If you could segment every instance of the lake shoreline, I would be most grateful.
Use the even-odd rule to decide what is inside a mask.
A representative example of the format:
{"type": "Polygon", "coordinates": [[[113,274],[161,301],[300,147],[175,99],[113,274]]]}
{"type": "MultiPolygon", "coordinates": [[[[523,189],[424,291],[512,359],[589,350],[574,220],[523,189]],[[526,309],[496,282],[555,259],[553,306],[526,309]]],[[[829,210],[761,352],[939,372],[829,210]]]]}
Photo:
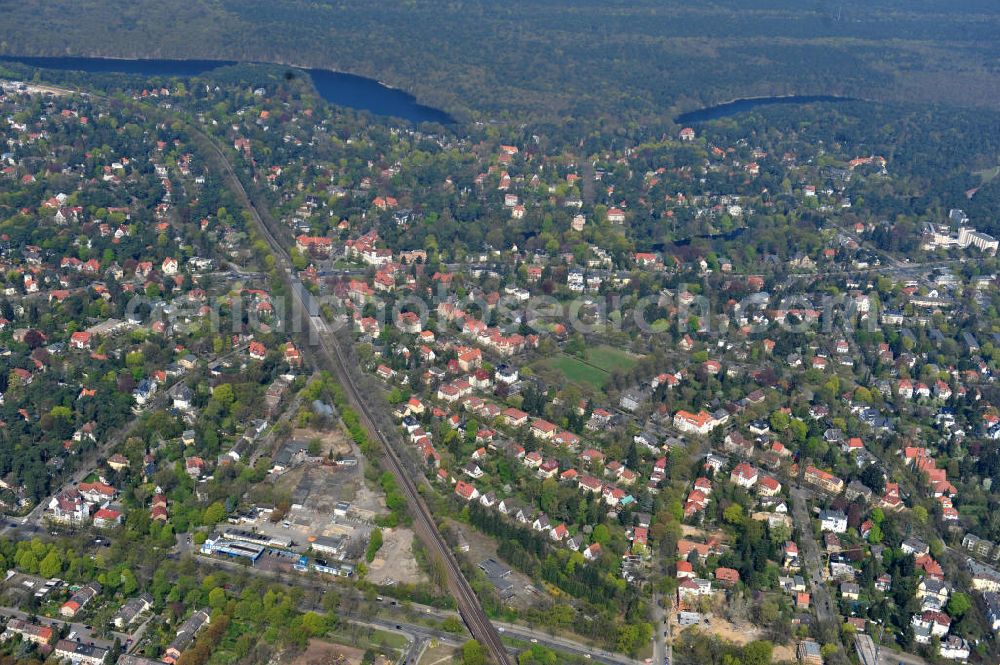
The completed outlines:
{"type": "Polygon", "coordinates": [[[862,102],[867,100],[850,96],[830,95],[790,94],[739,98],[678,114],[673,121],[679,125],[694,124],[722,118],[748,111],[761,106],[791,104],[862,102]]]}
{"type": "Polygon", "coordinates": [[[448,125],[458,122],[448,111],[420,103],[416,96],[403,89],[385,83],[378,79],[343,71],[279,62],[245,61],[190,58],[133,58],[102,56],[23,56],[0,54],[0,62],[11,62],[34,68],[61,71],[81,71],[93,74],[105,73],[156,77],[194,77],[219,68],[243,64],[247,65],[285,67],[303,72],[309,76],[318,95],[329,103],[384,116],[397,117],[414,123],[429,122],[448,125]]]}

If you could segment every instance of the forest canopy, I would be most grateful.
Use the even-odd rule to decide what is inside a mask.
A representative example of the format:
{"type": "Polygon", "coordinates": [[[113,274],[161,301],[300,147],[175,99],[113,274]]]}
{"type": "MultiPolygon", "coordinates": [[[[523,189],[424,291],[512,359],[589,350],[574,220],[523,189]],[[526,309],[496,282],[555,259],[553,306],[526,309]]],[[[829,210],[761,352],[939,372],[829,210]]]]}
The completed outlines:
{"type": "Polygon", "coordinates": [[[781,94],[839,94],[879,100],[940,101],[969,106],[1000,104],[1000,74],[995,69],[1000,21],[995,5],[979,0],[940,3],[885,0],[862,3],[800,2],[796,0],[748,0],[738,3],[693,3],[676,0],[515,0],[501,4],[480,1],[392,0],[375,3],[359,0],[303,2],[299,0],[222,0],[210,3],[140,0],[130,3],[82,3],[54,0],[19,2],[0,0],[0,55],[73,55],[148,58],[205,58],[288,63],[341,70],[373,77],[416,93],[421,100],[466,117],[510,113],[523,116],[606,117],[641,121],[738,97],[781,94]]]}

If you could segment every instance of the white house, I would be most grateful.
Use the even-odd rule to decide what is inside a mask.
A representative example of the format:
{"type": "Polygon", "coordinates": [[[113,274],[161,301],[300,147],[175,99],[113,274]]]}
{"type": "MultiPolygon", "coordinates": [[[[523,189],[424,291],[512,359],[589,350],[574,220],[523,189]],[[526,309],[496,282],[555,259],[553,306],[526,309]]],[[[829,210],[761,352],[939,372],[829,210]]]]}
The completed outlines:
{"type": "Polygon", "coordinates": [[[749,489],[753,487],[758,482],[758,472],[754,467],[746,463],[739,463],[733,470],[730,476],[730,480],[739,486],[749,489]]]}
{"type": "Polygon", "coordinates": [[[943,658],[951,660],[966,661],[970,654],[969,647],[967,641],[956,635],[951,635],[946,639],[941,641],[939,655],[943,658]]]}
{"type": "Polygon", "coordinates": [[[712,595],[712,584],[710,580],[699,578],[688,578],[679,583],[678,590],[678,596],[682,599],[694,597],[712,595]]]}
{"type": "Polygon", "coordinates": [[[847,516],[843,512],[837,511],[824,511],[820,513],[821,529],[827,531],[835,533],[845,533],[847,529],[847,516]]]}
{"type": "Polygon", "coordinates": [[[950,628],[951,619],[946,614],[936,611],[923,611],[925,612],[913,616],[911,622],[914,628],[915,638],[918,643],[929,643],[932,636],[942,637],[947,634],[950,628]]]}

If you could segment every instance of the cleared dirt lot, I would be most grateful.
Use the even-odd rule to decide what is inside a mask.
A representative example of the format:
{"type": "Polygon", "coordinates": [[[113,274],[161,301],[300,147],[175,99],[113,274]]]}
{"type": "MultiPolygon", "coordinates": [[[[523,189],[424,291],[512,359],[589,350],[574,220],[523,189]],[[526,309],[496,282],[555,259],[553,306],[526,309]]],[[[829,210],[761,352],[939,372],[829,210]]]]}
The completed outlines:
{"type": "Polygon", "coordinates": [[[334,427],[329,430],[318,430],[310,428],[297,428],[293,430],[292,438],[297,440],[310,441],[314,439],[319,439],[322,445],[322,451],[324,455],[331,453],[335,456],[339,454],[342,455],[349,455],[354,454],[349,441],[343,431],[338,427],[334,427]]]}
{"type": "Polygon", "coordinates": [[[309,441],[308,434],[325,434],[328,438],[327,443],[346,456],[353,456],[357,461],[356,466],[341,466],[327,460],[322,464],[299,464],[274,479],[276,493],[290,497],[293,503],[315,511],[332,515],[335,505],[341,501],[350,503],[355,517],[371,520],[375,515],[386,512],[383,493],[376,486],[374,490],[365,485],[364,472],[367,462],[339,431],[332,433],[317,432],[313,430],[296,430],[296,439],[309,441]]]}
{"type": "Polygon", "coordinates": [[[305,652],[289,661],[289,665],[361,665],[364,655],[364,651],[347,646],[315,639],[311,639],[305,652]]]}
{"type": "MultiPolygon", "coordinates": [[[[716,635],[720,638],[738,645],[742,645],[755,640],[766,639],[763,631],[749,623],[734,624],[717,615],[708,615],[709,623],[694,627],[680,628],[677,622],[677,613],[671,612],[671,619],[674,637],[680,632],[692,628],[697,628],[703,634],[707,633],[716,635]]],[[[772,662],[795,661],[797,657],[794,646],[790,645],[774,645],[772,656],[772,662]]]]}
{"type": "Polygon", "coordinates": [[[340,466],[329,463],[319,464],[301,464],[274,479],[275,494],[291,497],[291,508],[279,523],[271,523],[267,517],[261,517],[252,526],[263,534],[290,537],[301,546],[311,537],[343,535],[351,541],[347,548],[349,556],[359,556],[365,549],[375,515],[384,512],[384,500],[380,492],[371,491],[365,485],[360,466],[340,466]],[[350,505],[347,513],[338,515],[337,505],[340,501],[350,505]]]}
{"type": "Polygon", "coordinates": [[[399,582],[409,584],[414,584],[427,581],[427,576],[420,570],[413,554],[412,547],[414,536],[413,531],[407,528],[383,529],[383,545],[375,559],[368,566],[367,580],[378,585],[399,582]]]}
{"type": "Polygon", "coordinates": [[[708,530],[703,528],[690,525],[682,524],[681,527],[682,537],[697,540],[701,542],[705,542],[710,538],[714,538],[720,542],[727,543],[728,539],[725,533],[719,530],[708,530]]]}

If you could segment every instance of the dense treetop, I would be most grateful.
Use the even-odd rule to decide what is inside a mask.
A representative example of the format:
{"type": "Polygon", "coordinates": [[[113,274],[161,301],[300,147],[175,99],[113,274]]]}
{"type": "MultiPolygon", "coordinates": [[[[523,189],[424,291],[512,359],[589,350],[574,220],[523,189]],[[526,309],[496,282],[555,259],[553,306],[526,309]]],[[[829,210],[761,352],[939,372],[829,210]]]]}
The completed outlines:
{"type": "Polygon", "coordinates": [[[518,0],[501,4],[477,1],[302,2],[297,0],[251,0],[204,3],[140,0],[125,6],[66,2],[4,2],[0,4],[5,20],[0,29],[0,53],[22,55],[76,55],[126,57],[213,58],[279,62],[331,68],[367,75],[416,92],[421,98],[461,114],[502,113],[647,119],[736,97],[796,93],[846,94],[870,99],[921,99],[975,106],[999,102],[995,63],[1000,18],[991,4],[975,0],[948,3],[946,8],[934,2],[802,3],[789,0],[702,3],[672,1],[518,0]]]}

